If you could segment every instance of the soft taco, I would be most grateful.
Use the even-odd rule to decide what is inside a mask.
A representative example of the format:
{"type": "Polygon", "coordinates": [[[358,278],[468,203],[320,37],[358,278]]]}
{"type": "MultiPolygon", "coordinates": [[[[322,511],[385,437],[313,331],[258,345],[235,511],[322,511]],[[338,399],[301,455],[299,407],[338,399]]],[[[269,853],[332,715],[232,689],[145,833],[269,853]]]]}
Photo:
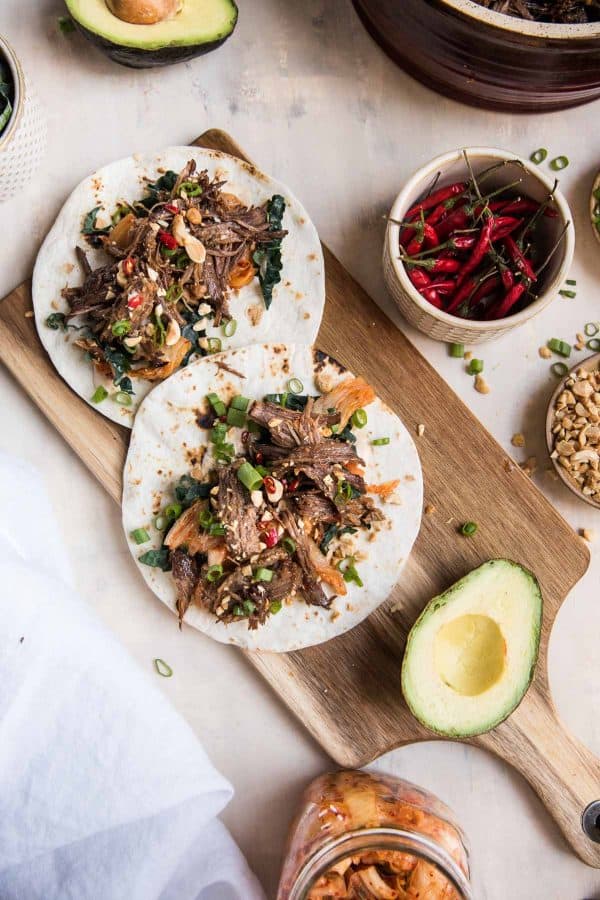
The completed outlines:
{"type": "Polygon", "coordinates": [[[289,651],[328,640],[356,625],[389,596],[419,530],[422,501],[422,475],[416,448],[403,423],[375,395],[371,387],[330,358],[305,345],[262,344],[227,352],[193,363],[156,388],[142,403],[136,418],[124,474],[123,523],[131,553],[151,589],[180,619],[218,640],[252,650],[289,651]]]}
{"type": "Polygon", "coordinates": [[[150,388],[193,360],[226,349],[264,340],[313,342],[319,327],[324,303],[324,269],[319,239],[306,211],[285,187],[237,159],[214,151],[174,147],[153,156],[135,156],[107,165],[82,182],[65,204],[40,251],[34,271],[33,297],[37,331],[57,370],[79,395],[113,420],[130,426],[137,407],[150,388]]]}

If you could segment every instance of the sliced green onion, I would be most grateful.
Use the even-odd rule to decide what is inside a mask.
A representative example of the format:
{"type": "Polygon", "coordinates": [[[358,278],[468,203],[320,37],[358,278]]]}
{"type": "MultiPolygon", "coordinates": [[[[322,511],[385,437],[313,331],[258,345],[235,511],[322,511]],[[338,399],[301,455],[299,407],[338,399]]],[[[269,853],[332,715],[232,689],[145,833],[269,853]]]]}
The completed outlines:
{"type": "Polygon", "coordinates": [[[236,408],[230,407],[227,412],[226,420],[227,424],[234,427],[238,427],[243,428],[246,422],[246,414],[242,411],[236,408]]]}
{"type": "Polygon", "coordinates": [[[292,377],[287,384],[288,391],[293,394],[298,395],[302,393],[304,389],[304,385],[298,378],[292,377]]]}
{"type": "Polygon", "coordinates": [[[474,375],[482,373],[484,369],[484,364],[483,360],[474,358],[469,361],[467,368],[467,374],[474,375]]]}
{"type": "Polygon", "coordinates": [[[530,156],[530,161],[537,165],[538,165],[545,161],[548,155],[548,150],[545,148],[539,148],[533,152],[530,156]]]}
{"type": "Polygon", "coordinates": [[[222,332],[224,336],[229,338],[233,336],[236,332],[237,328],[237,320],[231,319],[222,325],[222,332]]]}
{"type": "Polygon", "coordinates": [[[343,502],[346,502],[352,498],[352,488],[349,482],[342,480],[337,482],[337,487],[335,497],[335,501],[339,500],[343,502]]]}
{"type": "Polygon", "coordinates": [[[273,570],[263,567],[259,567],[254,574],[254,581],[259,582],[271,582],[273,578],[274,574],[273,570]]]}
{"type": "Polygon", "coordinates": [[[280,402],[280,406],[281,404],[282,408],[287,408],[287,400],[289,395],[288,392],[283,392],[281,395],[280,402]]]}
{"type": "Polygon", "coordinates": [[[164,514],[160,513],[160,514],[156,516],[153,522],[155,528],[160,531],[164,530],[169,523],[168,522],[167,518],[164,514]]]}
{"type": "Polygon", "coordinates": [[[559,155],[550,161],[549,166],[554,171],[560,171],[566,168],[569,164],[569,158],[565,155],[559,155]]]}
{"type": "Polygon", "coordinates": [[[223,566],[219,564],[220,565],[212,565],[208,567],[206,574],[206,580],[212,583],[218,581],[223,575],[223,566]]]}
{"type": "Polygon", "coordinates": [[[588,322],[584,328],[584,332],[587,337],[592,337],[596,335],[600,330],[600,324],[595,322],[588,322]]]}
{"type": "Polygon", "coordinates": [[[462,525],[460,531],[465,536],[473,536],[477,532],[478,528],[477,522],[468,521],[462,525]]]}
{"type": "Polygon", "coordinates": [[[274,615],[280,612],[282,608],[282,602],[279,600],[275,600],[271,602],[270,607],[270,612],[274,615]]]}
{"type": "Polygon", "coordinates": [[[216,393],[209,393],[206,397],[213,409],[217,416],[221,417],[226,414],[226,406],[224,402],[220,399],[216,393]]]}
{"type": "Polygon", "coordinates": [[[252,601],[247,599],[243,601],[242,606],[245,614],[248,616],[252,615],[255,611],[257,605],[252,601]]]}
{"type": "Polygon", "coordinates": [[[250,421],[247,424],[247,429],[251,434],[260,435],[261,433],[261,428],[256,422],[250,421]]]}
{"type": "Polygon", "coordinates": [[[210,525],[214,522],[214,517],[209,509],[205,509],[200,512],[199,519],[199,523],[203,529],[208,529],[210,525]]]}
{"type": "Polygon", "coordinates": [[[449,355],[454,358],[464,358],[465,349],[464,344],[460,343],[450,343],[449,346],[449,355]]]}
{"type": "Polygon", "coordinates": [[[270,475],[270,471],[265,467],[261,465],[256,465],[255,468],[256,470],[263,478],[270,475]]]}
{"type": "Polygon", "coordinates": [[[262,477],[251,464],[246,461],[241,465],[237,471],[237,476],[239,480],[249,491],[253,491],[259,489],[263,483],[263,479],[262,477]]]}
{"type": "Polygon", "coordinates": [[[208,353],[216,353],[222,351],[222,343],[220,338],[216,337],[211,337],[207,339],[208,347],[208,353]]]}
{"type": "Polygon", "coordinates": [[[131,533],[131,537],[136,544],[139,545],[146,543],[150,540],[150,536],[145,528],[136,528],[131,533]]]}
{"type": "Polygon", "coordinates": [[[594,352],[600,352],[600,339],[596,338],[591,338],[593,339],[588,340],[586,344],[587,348],[594,352]]]}
{"type": "Polygon", "coordinates": [[[208,531],[209,535],[214,536],[224,536],[226,533],[226,529],[224,525],[220,523],[216,522],[209,526],[208,531]]]}
{"type": "Polygon", "coordinates": [[[235,454],[235,450],[233,444],[229,443],[222,443],[215,446],[214,455],[217,460],[227,463],[231,462],[235,454]]]}
{"type": "Polygon", "coordinates": [[[211,442],[217,445],[221,444],[225,441],[227,434],[227,425],[222,422],[216,422],[213,427],[211,431],[210,438],[211,442]]]}
{"type": "Polygon", "coordinates": [[[199,196],[202,192],[202,187],[196,182],[185,181],[180,185],[179,192],[184,191],[188,197],[192,197],[199,196]]]}
{"type": "Polygon", "coordinates": [[[113,335],[117,337],[121,337],[128,334],[131,330],[131,323],[128,319],[124,319],[116,322],[112,325],[111,330],[113,335]]]}
{"type": "Polygon", "coordinates": [[[103,401],[108,397],[108,390],[103,386],[101,385],[96,388],[91,398],[91,402],[97,404],[103,401]]]}
{"type": "Polygon", "coordinates": [[[373,442],[371,442],[373,446],[384,446],[389,444],[390,442],[390,438],[388,437],[381,437],[383,438],[378,438],[371,441],[373,442]]]}
{"type": "Polygon", "coordinates": [[[170,285],[166,292],[165,299],[166,303],[172,303],[177,301],[182,296],[183,290],[180,284],[175,283],[170,285]]]}
{"type": "Polygon", "coordinates": [[[562,378],[568,374],[569,370],[567,365],[560,362],[555,362],[551,367],[551,372],[558,378],[562,378]]]}
{"type": "Polygon", "coordinates": [[[567,285],[575,286],[577,283],[578,282],[574,279],[567,279],[566,282],[567,285]]]}
{"type": "Polygon", "coordinates": [[[345,558],[338,563],[337,568],[342,572],[344,580],[349,583],[356,583],[358,587],[363,587],[363,583],[355,566],[355,557],[351,556],[345,558]]]}
{"type": "Polygon", "coordinates": [[[560,296],[572,299],[576,297],[577,296],[576,292],[571,290],[562,289],[558,291],[560,296]]]}
{"type": "Polygon", "coordinates": [[[555,338],[553,338],[548,341],[547,347],[552,351],[563,357],[568,358],[571,354],[571,345],[566,342],[555,338]]]}
{"type": "Polygon", "coordinates": [[[237,410],[241,410],[242,412],[246,412],[250,403],[249,399],[240,395],[237,395],[231,400],[230,407],[237,410]]]}
{"type": "Polygon", "coordinates": [[[177,248],[170,249],[165,246],[161,244],[160,251],[163,256],[167,258],[173,258],[178,251],[177,248]]]}
{"type": "Polygon", "coordinates": [[[178,503],[174,503],[166,506],[163,513],[169,521],[173,521],[181,515],[182,511],[182,506],[178,503]]]}
{"type": "Polygon", "coordinates": [[[233,608],[232,613],[234,616],[242,617],[244,616],[244,612],[242,608],[239,604],[235,604],[233,608]]]}
{"type": "Polygon", "coordinates": [[[131,395],[123,391],[118,391],[113,398],[116,403],[123,406],[129,406],[132,404],[132,400],[131,395]]]}
{"type": "Polygon", "coordinates": [[[173,671],[171,667],[163,660],[159,658],[154,659],[154,663],[157,673],[163,677],[172,677],[173,671]]]}
{"type": "Polygon", "coordinates": [[[361,408],[355,411],[352,416],[352,423],[354,427],[359,428],[363,428],[367,424],[368,418],[367,414],[365,410],[361,408]]]}
{"type": "Polygon", "coordinates": [[[291,556],[296,550],[296,542],[292,538],[288,537],[284,537],[281,542],[282,545],[291,556]]]}

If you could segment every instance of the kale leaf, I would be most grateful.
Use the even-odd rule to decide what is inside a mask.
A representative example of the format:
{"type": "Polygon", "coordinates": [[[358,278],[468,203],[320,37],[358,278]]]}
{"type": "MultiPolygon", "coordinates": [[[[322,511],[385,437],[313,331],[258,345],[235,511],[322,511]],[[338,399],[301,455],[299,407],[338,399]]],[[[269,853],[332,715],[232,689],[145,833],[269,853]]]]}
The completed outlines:
{"type": "Polygon", "coordinates": [[[45,323],[47,327],[53,330],[61,330],[66,331],[67,329],[66,315],[64,313],[56,312],[48,316],[45,323]]]}
{"type": "Polygon", "coordinates": [[[95,247],[101,246],[100,238],[110,232],[111,228],[109,225],[99,229],[96,224],[98,214],[102,207],[98,206],[89,211],[84,218],[81,233],[87,237],[90,244],[95,247]]]}
{"type": "Polygon", "coordinates": [[[7,67],[0,61],[0,135],[11,118],[13,110],[13,96],[14,92],[11,75],[7,67]]]}
{"type": "MultiPolygon", "coordinates": [[[[111,367],[115,385],[120,385],[125,375],[131,368],[131,361],[127,354],[108,345],[103,345],[102,350],[105,358],[111,367]]],[[[130,391],[126,388],[122,388],[129,393],[130,391]]],[[[131,383],[128,378],[130,387],[131,383]]]]}
{"type": "Polygon", "coordinates": [[[171,565],[169,549],[163,545],[160,549],[156,550],[155,549],[147,551],[138,558],[140,562],[151,567],[156,567],[161,569],[165,572],[171,570],[171,565]]]}
{"type": "Polygon", "coordinates": [[[146,187],[147,195],[136,206],[136,210],[141,216],[146,215],[148,210],[161,200],[161,193],[166,193],[170,195],[178,179],[178,175],[174,171],[170,170],[161,175],[155,182],[149,182],[146,187]]]}
{"type": "Polygon", "coordinates": [[[347,526],[340,528],[338,525],[332,524],[325,532],[320,545],[320,549],[324,556],[327,554],[330,545],[333,539],[344,534],[352,534],[356,533],[358,529],[351,526],[347,526]]]}
{"type": "MultiPolygon", "coordinates": [[[[257,248],[253,255],[253,261],[257,267],[259,280],[266,308],[269,309],[273,298],[273,289],[281,280],[281,271],[283,267],[281,249],[282,239],[278,239],[268,244],[257,248]]],[[[267,217],[270,227],[270,231],[282,231],[282,221],[286,206],[284,198],[280,195],[273,195],[267,205],[267,217]]]]}
{"type": "Polygon", "coordinates": [[[178,502],[187,509],[190,506],[198,499],[204,499],[209,496],[212,485],[208,483],[201,482],[189,475],[183,475],[179,481],[175,488],[175,496],[178,502]]]}

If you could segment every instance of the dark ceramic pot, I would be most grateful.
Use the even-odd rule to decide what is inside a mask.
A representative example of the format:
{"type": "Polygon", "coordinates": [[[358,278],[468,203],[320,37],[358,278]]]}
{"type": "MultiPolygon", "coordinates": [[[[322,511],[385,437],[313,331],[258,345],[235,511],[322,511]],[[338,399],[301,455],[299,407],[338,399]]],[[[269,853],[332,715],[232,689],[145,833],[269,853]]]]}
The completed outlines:
{"type": "Polygon", "coordinates": [[[585,25],[556,25],[532,22],[493,12],[470,0],[353,0],[355,8],[372,36],[393,59],[411,75],[434,89],[463,102],[488,108],[516,112],[547,112],[585,103],[600,97],[600,23],[585,25]]]}

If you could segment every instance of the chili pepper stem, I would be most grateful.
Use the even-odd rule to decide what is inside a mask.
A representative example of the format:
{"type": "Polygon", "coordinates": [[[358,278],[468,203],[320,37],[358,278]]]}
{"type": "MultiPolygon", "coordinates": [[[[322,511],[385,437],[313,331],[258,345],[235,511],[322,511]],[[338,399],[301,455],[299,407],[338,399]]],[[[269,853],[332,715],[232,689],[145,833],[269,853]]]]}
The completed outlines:
{"type": "Polygon", "coordinates": [[[553,257],[565,236],[567,231],[571,224],[569,220],[563,228],[557,240],[545,259],[536,271],[536,276],[539,276],[541,272],[545,269],[553,257]]]}

